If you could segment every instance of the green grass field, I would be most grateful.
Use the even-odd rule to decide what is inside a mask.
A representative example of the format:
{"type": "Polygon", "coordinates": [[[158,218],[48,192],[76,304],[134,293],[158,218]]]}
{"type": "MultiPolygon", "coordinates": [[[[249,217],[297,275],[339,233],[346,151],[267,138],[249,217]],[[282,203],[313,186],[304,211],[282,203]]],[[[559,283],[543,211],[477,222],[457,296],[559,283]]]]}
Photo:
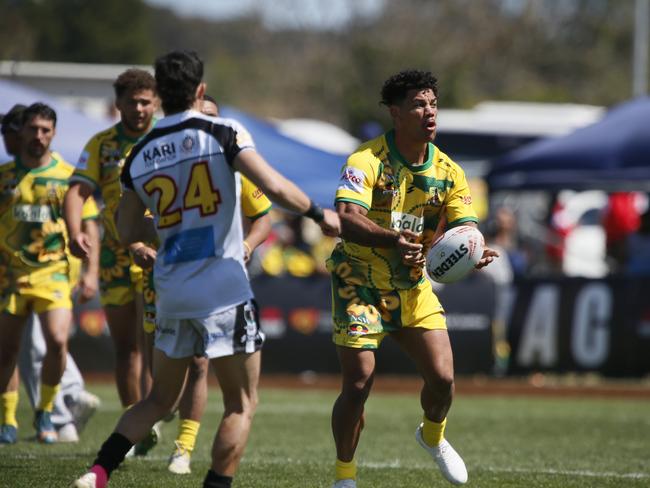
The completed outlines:
{"type": "MultiPolygon", "coordinates": [[[[447,437],[465,459],[471,477],[467,486],[486,488],[523,487],[565,488],[574,487],[650,487],[650,402],[638,400],[467,396],[457,397],[448,422],[447,437]]],[[[334,391],[264,389],[247,451],[234,485],[238,487],[287,488],[330,488],[332,483],[334,452],[329,426],[330,409],[335,396],[334,391]]],[[[359,471],[359,488],[417,488],[453,486],[444,481],[428,456],[416,443],[413,435],[421,414],[417,396],[374,392],[368,405],[366,429],[358,451],[359,471]]],[[[79,444],[42,446],[32,440],[31,415],[24,394],[21,398],[19,444],[0,448],[0,488],[65,487],[87,468],[101,443],[112,430],[120,411],[113,385],[95,384],[88,388],[103,399],[102,408],[90,422],[79,444]]],[[[220,400],[214,387],[193,458],[193,474],[184,476],[173,475],[165,469],[176,431],[176,421],[164,425],[162,442],[145,458],[127,461],[112,477],[110,486],[125,488],[199,487],[209,464],[210,446],[220,414],[220,400]]]]}

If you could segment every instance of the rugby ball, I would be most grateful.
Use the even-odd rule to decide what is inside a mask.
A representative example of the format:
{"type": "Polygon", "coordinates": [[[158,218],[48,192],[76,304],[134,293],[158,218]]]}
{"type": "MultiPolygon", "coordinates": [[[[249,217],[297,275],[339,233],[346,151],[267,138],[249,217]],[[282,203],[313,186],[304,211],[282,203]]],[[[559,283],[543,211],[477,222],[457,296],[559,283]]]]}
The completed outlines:
{"type": "Polygon", "coordinates": [[[444,233],[438,240],[434,242],[427,254],[426,263],[426,270],[432,280],[441,283],[451,283],[459,280],[467,275],[481,260],[485,246],[484,237],[477,228],[469,226],[457,226],[444,233]]]}

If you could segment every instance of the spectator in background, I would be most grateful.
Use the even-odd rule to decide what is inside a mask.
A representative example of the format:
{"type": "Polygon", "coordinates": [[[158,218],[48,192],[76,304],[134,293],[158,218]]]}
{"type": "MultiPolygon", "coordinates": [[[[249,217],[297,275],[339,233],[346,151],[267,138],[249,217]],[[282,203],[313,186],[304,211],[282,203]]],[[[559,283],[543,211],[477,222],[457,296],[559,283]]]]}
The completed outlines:
{"type": "MultiPolygon", "coordinates": [[[[526,273],[528,262],[528,258],[525,251],[521,248],[521,244],[518,233],[516,216],[512,209],[506,206],[501,206],[495,209],[493,218],[488,223],[485,232],[486,239],[494,249],[499,250],[502,256],[505,254],[508,258],[511,278],[524,275],[526,273]]],[[[493,270],[497,268],[507,266],[502,258],[499,264],[491,266],[487,269],[493,270]]]]}
{"type": "Polygon", "coordinates": [[[650,276],[650,207],[640,216],[640,224],[636,232],[629,234],[626,238],[624,252],[624,269],[626,274],[630,276],[650,276]]]}
{"type": "Polygon", "coordinates": [[[634,233],[639,229],[641,222],[639,209],[640,203],[640,194],[633,192],[615,192],[609,195],[608,204],[603,214],[602,225],[605,230],[606,236],[606,240],[607,256],[613,261],[612,268],[615,271],[621,269],[625,266],[625,256],[628,236],[634,233]]]}

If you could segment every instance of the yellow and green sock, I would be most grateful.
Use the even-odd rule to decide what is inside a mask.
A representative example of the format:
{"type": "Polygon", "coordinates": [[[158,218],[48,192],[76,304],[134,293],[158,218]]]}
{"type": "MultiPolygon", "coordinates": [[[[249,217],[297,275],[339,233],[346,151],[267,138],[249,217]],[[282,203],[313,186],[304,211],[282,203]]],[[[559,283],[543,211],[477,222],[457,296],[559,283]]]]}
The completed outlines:
{"type": "Polygon", "coordinates": [[[37,410],[41,410],[49,412],[52,412],[54,405],[54,400],[60,389],[60,384],[52,386],[50,385],[42,384],[41,387],[40,402],[37,410]]]}
{"type": "Polygon", "coordinates": [[[0,395],[0,408],[3,425],[10,425],[17,428],[18,426],[16,415],[19,397],[18,391],[9,391],[0,395]]]}
{"type": "Polygon", "coordinates": [[[179,445],[191,453],[194,448],[201,423],[190,419],[180,419],[178,434],[176,441],[178,445],[179,445]]]}
{"type": "Polygon", "coordinates": [[[336,480],[347,479],[356,479],[357,469],[356,460],[354,459],[348,462],[342,461],[337,458],[335,468],[336,468],[335,477],[336,480]]]}
{"type": "Polygon", "coordinates": [[[422,437],[424,441],[428,446],[433,447],[437,446],[441,443],[444,438],[444,434],[446,423],[446,417],[442,422],[438,423],[430,420],[425,417],[423,417],[422,437]]]}

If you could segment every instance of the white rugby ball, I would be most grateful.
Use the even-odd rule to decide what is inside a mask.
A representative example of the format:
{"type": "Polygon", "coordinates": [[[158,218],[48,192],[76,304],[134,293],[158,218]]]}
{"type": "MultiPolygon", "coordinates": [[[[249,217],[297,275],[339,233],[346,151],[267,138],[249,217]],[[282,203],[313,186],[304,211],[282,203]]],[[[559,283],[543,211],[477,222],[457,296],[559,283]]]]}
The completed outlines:
{"type": "Polygon", "coordinates": [[[478,263],[482,257],[485,244],[483,235],[477,228],[469,226],[458,226],[447,231],[434,243],[428,252],[426,260],[426,269],[431,279],[440,283],[451,283],[459,280],[467,275],[478,263]]]}

